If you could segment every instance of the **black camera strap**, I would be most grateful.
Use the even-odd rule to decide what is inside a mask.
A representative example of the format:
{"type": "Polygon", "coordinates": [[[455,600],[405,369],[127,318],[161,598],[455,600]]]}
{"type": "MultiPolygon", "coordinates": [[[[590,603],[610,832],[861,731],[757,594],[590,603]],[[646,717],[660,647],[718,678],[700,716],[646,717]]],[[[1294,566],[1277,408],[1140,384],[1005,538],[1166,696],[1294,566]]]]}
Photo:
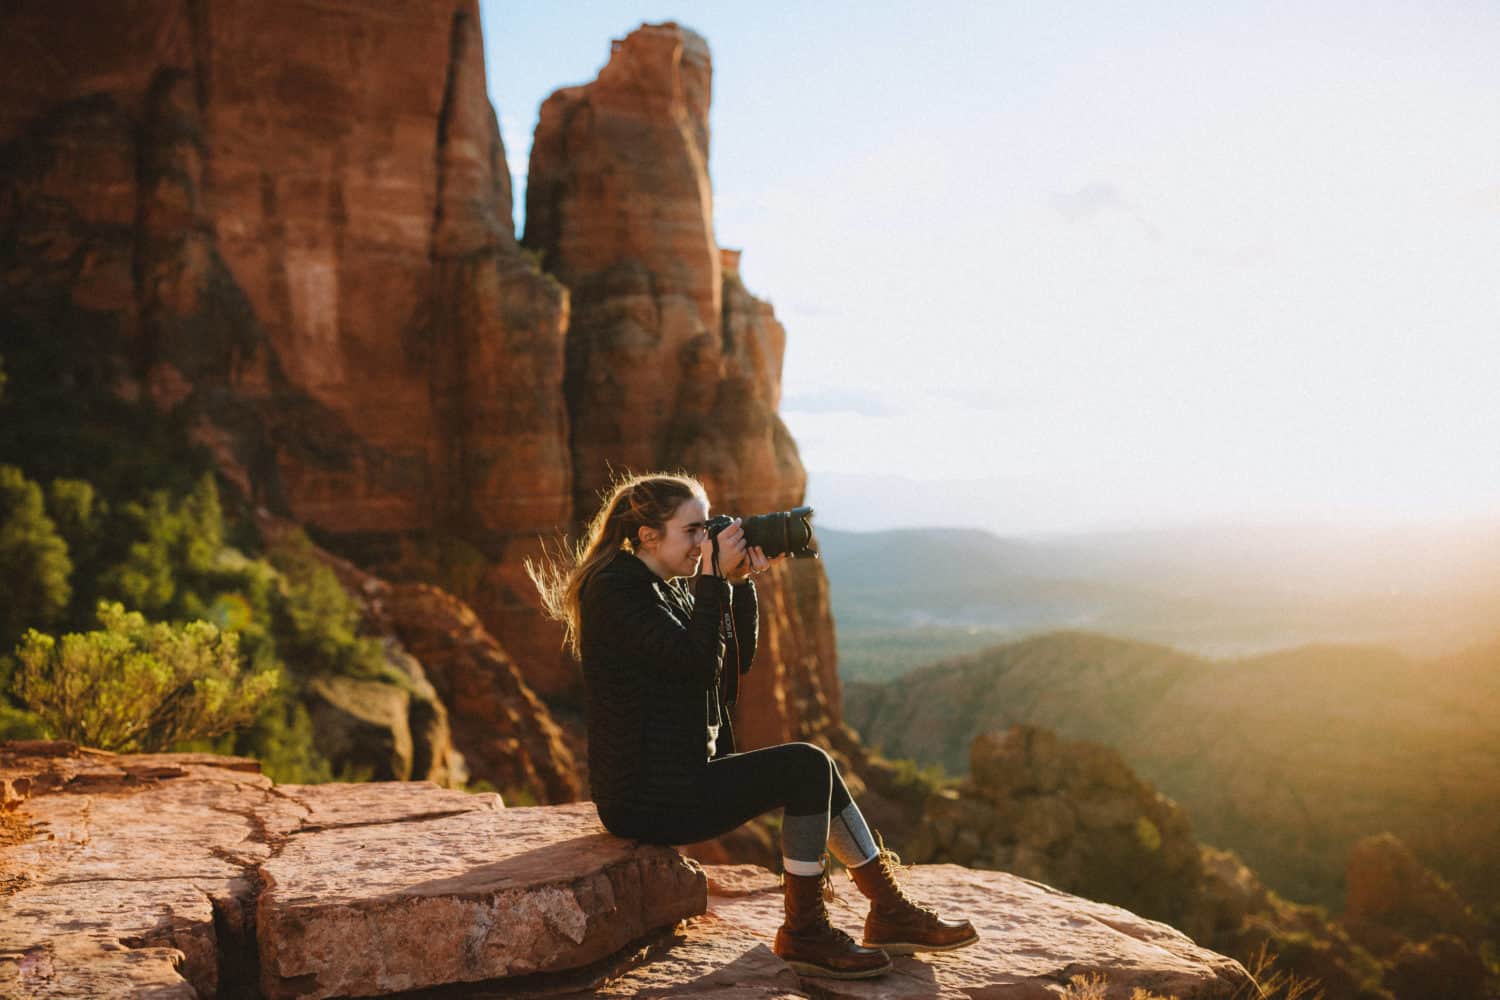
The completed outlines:
{"type": "MultiPolygon", "coordinates": [[[[734,662],[732,671],[727,672],[728,688],[723,701],[728,706],[733,706],[737,700],[741,662],[741,655],[734,623],[732,602],[721,609],[720,631],[725,640],[727,649],[733,649],[734,662]]],[[[718,538],[716,533],[711,539],[711,561],[714,574],[724,580],[720,565],[718,538]]]]}

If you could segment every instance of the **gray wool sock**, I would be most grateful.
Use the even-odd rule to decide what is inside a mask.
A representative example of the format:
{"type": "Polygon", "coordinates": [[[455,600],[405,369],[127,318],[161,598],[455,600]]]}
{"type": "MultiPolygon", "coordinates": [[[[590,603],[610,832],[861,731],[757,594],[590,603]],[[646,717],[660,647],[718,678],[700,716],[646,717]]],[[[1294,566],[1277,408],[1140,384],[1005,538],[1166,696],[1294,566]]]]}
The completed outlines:
{"type": "Polygon", "coordinates": [[[781,836],[784,869],[791,874],[804,875],[817,875],[822,873],[824,849],[829,837],[829,820],[827,812],[807,815],[784,815],[781,836]]]}
{"type": "Polygon", "coordinates": [[[873,860],[879,853],[868,825],[855,803],[851,800],[832,820],[829,833],[828,846],[831,853],[847,867],[855,867],[873,860]]]}

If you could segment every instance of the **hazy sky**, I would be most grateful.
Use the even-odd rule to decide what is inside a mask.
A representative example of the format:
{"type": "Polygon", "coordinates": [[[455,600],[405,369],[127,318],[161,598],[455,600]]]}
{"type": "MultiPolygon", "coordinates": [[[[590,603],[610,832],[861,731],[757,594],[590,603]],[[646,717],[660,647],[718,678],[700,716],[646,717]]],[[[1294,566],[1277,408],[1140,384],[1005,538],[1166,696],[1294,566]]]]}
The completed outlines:
{"type": "Polygon", "coordinates": [[[514,171],[522,175],[540,101],[556,87],[593,79],[611,44],[642,22],[676,19],[707,36],[714,58],[711,167],[719,244],[743,249],[746,286],[773,303],[788,332],[783,412],[810,472],[809,497],[834,526],[977,523],[1009,535],[1218,518],[1400,520],[1500,515],[1500,7],[1495,2],[1154,4],[568,2],[539,4],[482,2],[490,85],[514,171]]]}

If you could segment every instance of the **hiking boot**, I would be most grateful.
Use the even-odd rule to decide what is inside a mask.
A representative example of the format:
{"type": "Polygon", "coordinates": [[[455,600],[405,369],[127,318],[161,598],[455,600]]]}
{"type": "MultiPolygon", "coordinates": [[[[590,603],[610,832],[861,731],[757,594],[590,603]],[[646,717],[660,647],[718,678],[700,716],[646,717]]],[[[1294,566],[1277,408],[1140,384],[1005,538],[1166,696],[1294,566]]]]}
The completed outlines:
{"type": "Polygon", "coordinates": [[[914,901],[905,895],[895,876],[902,868],[898,854],[885,848],[882,839],[876,859],[848,870],[860,892],[872,901],[865,925],[863,943],[869,947],[878,947],[893,955],[904,955],[919,951],[946,951],[968,946],[978,940],[978,935],[968,920],[952,921],[940,918],[934,909],[914,901]]]}
{"type": "Polygon", "coordinates": [[[788,873],[784,875],[785,921],[776,934],[773,951],[800,974],[845,979],[867,978],[882,974],[892,968],[889,956],[881,948],[861,947],[849,935],[831,924],[824,899],[833,897],[827,869],[820,875],[801,876],[788,873]]]}

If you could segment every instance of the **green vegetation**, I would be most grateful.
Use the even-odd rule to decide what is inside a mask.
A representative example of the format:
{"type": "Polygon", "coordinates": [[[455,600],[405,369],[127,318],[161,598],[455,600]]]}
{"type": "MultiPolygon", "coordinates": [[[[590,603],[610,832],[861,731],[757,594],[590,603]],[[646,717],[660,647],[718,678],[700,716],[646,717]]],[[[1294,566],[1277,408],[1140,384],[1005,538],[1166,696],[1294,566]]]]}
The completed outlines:
{"type": "Polygon", "coordinates": [[[894,781],[897,788],[906,791],[912,791],[922,799],[926,799],[957,783],[957,779],[948,777],[941,762],[936,762],[924,767],[911,759],[892,759],[894,767],[894,781]]]}
{"type": "Polygon", "coordinates": [[[839,673],[844,680],[874,683],[893,681],[923,666],[990,647],[1011,637],[1013,633],[1001,629],[945,625],[916,625],[908,627],[893,627],[888,624],[865,624],[839,614],[837,638],[839,673]]]}
{"type": "Polygon", "coordinates": [[[0,607],[0,641],[17,635],[32,623],[47,626],[57,622],[67,608],[71,595],[69,579],[73,567],[66,544],[46,512],[41,489],[13,466],[0,466],[0,578],[6,581],[9,597],[0,607]]]}
{"type": "Polygon", "coordinates": [[[149,624],[139,612],[127,612],[119,602],[100,601],[97,611],[102,630],[54,637],[29,628],[16,652],[19,663],[12,679],[12,692],[53,734],[81,744],[119,752],[156,752],[181,742],[221,735],[247,722],[279,682],[279,672],[273,668],[251,673],[243,670],[238,651],[239,634],[198,619],[179,629],[162,623],[149,624]]]}
{"type": "Polygon", "coordinates": [[[206,472],[185,494],[159,487],[125,499],[109,499],[87,480],[56,478],[43,488],[15,465],[0,465],[0,570],[16,597],[0,608],[0,738],[56,736],[114,749],[196,749],[256,756],[275,781],[309,782],[333,779],[333,768],[319,750],[302,695],[311,677],[338,674],[405,684],[406,677],[386,663],[380,640],[358,634],[360,609],[300,533],[252,558],[226,540],[235,530],[226,524],[215,478],[206,472]],[[97,619],[103,631],[85,631],[97,619]]]}
{"type": "Polygon", "coordinates": [[[406,676],[388,664],[380,640],[360,634],[361,611],[301,533],[268,546],[255,528],[246,500],[233,493],[226,511],[212,457],[191,439],[188,406],[164,415],[131,399],[132,376],[108,317],[31,320],[12,314],[0,318],[9,350],[0,362],[0,573],[8,596],[0,605],[0,738],[59,736],[124,748],[162,746],[255,756],[278,783],[332,780],[336,770],[321,752],[305,702],[314,677],[347,676],[406,685],[406,676]],[[75,693],[86,684],[97,703],[84,709],[75,693]]]}
{"type": "MultiPolygon", "coordinates": [[[[1240,660],[1210,661],[1158,645],[1067,631],[1010,643],[927,667],[896,684],[844,684],[844,717],[871,745],[883,745],[886,753],[965,774],[974,737],[1023,722],[1115,748],[1133,770],[1191,813],[1196,839],[1235,851],[1266,883],[1288,898],[1342,907],[1348,848],[1363,836],[1389,831],[1409,845],[1415,856],[1483,910],[1500,900],[1500,815],[1493,807],[1500,790],[1500,753],[1492,720],[1500,699],[1500,642],[1439,660],[1417,661],[1376,647],[1320,645],[1240,660]]],[[[1144,827],[1137,832],[1143,849],[1157,839],[1144,827]]]]}

